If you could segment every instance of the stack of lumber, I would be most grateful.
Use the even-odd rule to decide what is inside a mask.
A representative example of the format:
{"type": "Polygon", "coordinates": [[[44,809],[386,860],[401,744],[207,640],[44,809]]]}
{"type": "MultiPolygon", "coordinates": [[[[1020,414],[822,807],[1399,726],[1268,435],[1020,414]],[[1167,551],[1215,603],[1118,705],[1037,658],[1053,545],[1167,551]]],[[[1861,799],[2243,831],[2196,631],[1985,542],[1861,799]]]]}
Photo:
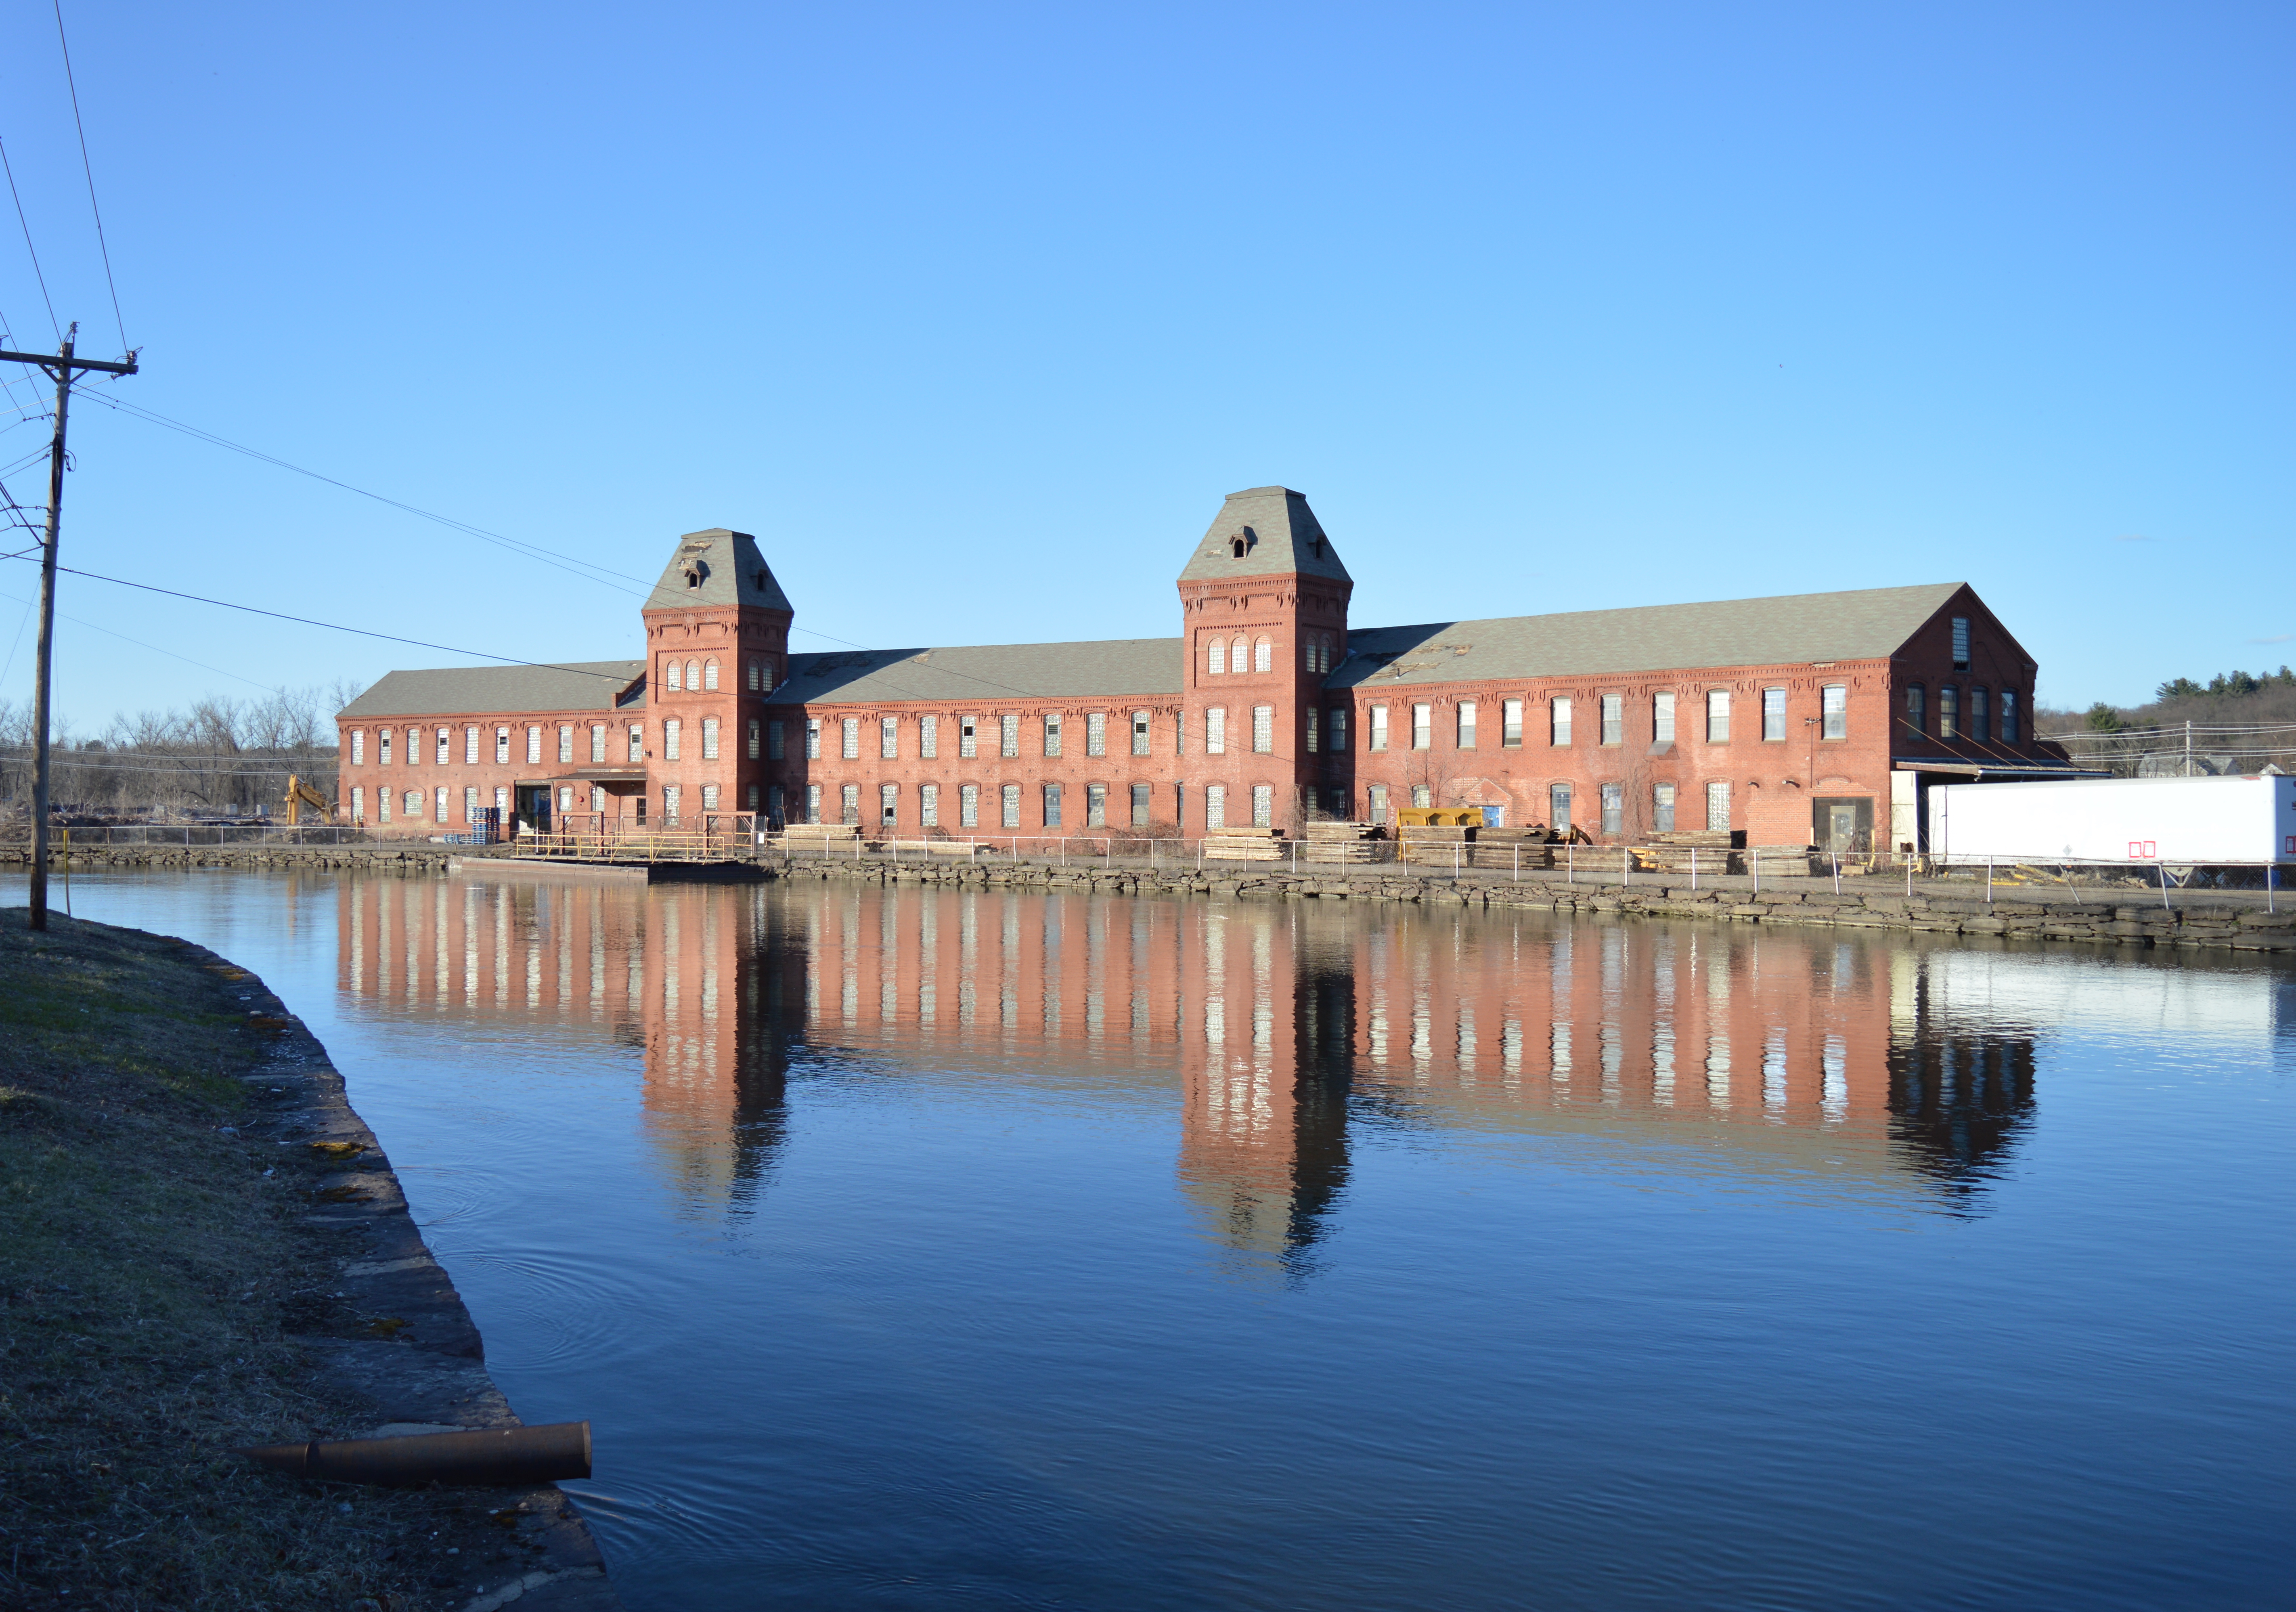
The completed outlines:
{"type": "Polygon", "coordinates": [[[1726,830],[1714,831],[1674,831],[1652,835],[1646,844],[1636,848],[1638,865],[1661,872],[1688,874],[1694,850],[1700,872],[1717,874],[1744,871],[1732,854],[1732,834],[1726,830]]]}
{"type": "Polygon", "coordinates": [[[1381,831],[1366,822],[1313,822],[1305,827],[1304,860],[1319,863],[1370,863],[1379,859],[1376,843],[1381,831]]]}
{"type": "Polygon", "coordinates": [[[1201,843],[1204,859],[1212,859],[1274,862],[1286,859],[1290,853],[1278,831],[1271,827],[1224,829],[1207,833],[1201,843]]]}
{"type": "Polygon", "coordinates": [[[985,843],[947,839],[921,840],[895,839],[882,842],[879,849],[895,854],[919,853],[948,857],[969,858],[991,852],[996,848],[985,843]]]}
{"type": "Polygon", "coordinates": [[[1398,827],[1398,857],[1401,861],[1449,867],[1472,865],[1472,845],[1480,829],[1474,827],[1404,823],[1398,827]]]}
{"type": "Polygon", "coordinates": [[[1484,828],[1477,833],[1468,865],[1486,868],[1533,870],[1554,866],[1554,849],[1544,828],[1484,828]]]}
{"type": "Polygon", "coordinates": [[[859,837],[860,831],[857,826],[839,824],[792,824],[787,826],[780,837],[788,843],[801,844],[826,842],[849,842],[859,837]]]}

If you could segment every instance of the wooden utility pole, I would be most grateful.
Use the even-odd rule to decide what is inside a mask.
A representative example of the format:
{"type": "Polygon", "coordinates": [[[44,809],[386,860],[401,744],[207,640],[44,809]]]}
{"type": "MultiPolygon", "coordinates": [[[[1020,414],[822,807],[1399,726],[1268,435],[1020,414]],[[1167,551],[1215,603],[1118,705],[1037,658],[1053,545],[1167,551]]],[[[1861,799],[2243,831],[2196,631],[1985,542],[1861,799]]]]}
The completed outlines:
{"type": "Polygon", "coordinates": [[[44,539],[37,654],[34,724],[36,750],[32,839],[28,899],[29,928],[37,931],[47,928],[51,695],[53,606],[64,478],[69,399],[76,372],[91,370],[127,375],[138,373],[134,353],[122,361],[89,360],[73,356],[78,325],[75,321],[53,356],[0,350],[0,360],[37,365],[56,380],[56,397],[51,450],[50,493],[44,539]]]}

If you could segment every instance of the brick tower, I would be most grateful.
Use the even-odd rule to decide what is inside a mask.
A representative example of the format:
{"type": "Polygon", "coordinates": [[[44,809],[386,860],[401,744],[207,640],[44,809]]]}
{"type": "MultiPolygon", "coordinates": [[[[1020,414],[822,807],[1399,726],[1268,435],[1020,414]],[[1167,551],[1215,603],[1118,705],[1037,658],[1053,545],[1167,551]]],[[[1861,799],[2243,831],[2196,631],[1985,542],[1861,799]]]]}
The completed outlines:
{"type": "Polygon", "coordinates": [[[1190,828],[1213,828],[1216,811],[1231,829],[1256,823],[1293,829],[1323,780],[1321,763],[1329,742],[1318,696],[1325,677],[1345,655],[1351,579],[1301,493],[1267,486],[1231,494],[1178,578],[1187,670],[1183,683],[1190,828]]]}
{"type": "Polygon", "coordinates": [[[648,654],[645,761],[652,815],[665,825],[671,817],[696,827],[698,812],[752,810],[764,777],[764,761],[750,743],[767,695],[786,676],[788,632],[794,613],[750,535],[712,528],[684,536],[643,610],[648,654]]]}

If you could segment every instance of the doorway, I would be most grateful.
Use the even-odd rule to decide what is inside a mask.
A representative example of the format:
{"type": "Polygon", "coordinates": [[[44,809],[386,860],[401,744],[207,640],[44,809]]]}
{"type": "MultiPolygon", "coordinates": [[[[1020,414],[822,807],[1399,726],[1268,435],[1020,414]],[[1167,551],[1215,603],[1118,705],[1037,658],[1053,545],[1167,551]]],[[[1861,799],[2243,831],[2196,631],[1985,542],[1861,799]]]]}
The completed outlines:
{"type": "Polygon", "coordinates": [[[1813,800],[1812,843],[1821,851],[1837,854],[1866,853],[1873,847],[1874,803],[1872,797],[1819,797],[1813,800]]]}

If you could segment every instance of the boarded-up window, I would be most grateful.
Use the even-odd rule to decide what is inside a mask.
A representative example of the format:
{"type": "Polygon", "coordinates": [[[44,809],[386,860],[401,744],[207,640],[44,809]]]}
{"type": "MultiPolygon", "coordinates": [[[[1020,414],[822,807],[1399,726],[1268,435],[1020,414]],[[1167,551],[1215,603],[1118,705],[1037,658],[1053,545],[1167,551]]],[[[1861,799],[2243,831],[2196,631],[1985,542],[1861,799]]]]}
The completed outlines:
{"type": "Polygon", "coordinates": [[[436,824],[444,825],[450,823],[449,795],[447,786],[439,786],[435,790],[433,820],[436,824]]]}
{"type": "Polygon", "coordinates": [[[353,730],[351,734],[351,749],[352,765],[364,765],[365,761],[365,730],[353,730]]]}
{"type": "Polygon", "coordinates": [[[960,787],[960,826],[969,828],[977,827],[979,821],[979,788],[977,785],[966,784],[960,787]]]}
{"type": "Polygon", "coordinates": [[[1273,654],[1272,640],[1264,635],[1256,639],[1253,651],[1253,670],[1257,672],[1266,672],[1272,670],[1273,654]]]}
{"type": "Polygon", "coordinates": [[[671,659],[665,662],[665,682],[667,689],[682,691],[684,685],[682,664],[678,660],[671,659]]]}
{"type": "Polygon", "coordinates": [[[919,815],[921,826],[928,827],[939,827],[939,785],[934,784],[920,785],[920,800],[919,815]]]}
{"type": "Polygon", "coordinates": [[[711,658],[705,661],[703,667],[703,687],[705,691],[717,691],[719,687],[719,663],[717,659],[711,658]]]}
{"type": "Polygon", "coordinates": [[[1272,785],[1259,785],[1252,786],[1252,825],[1256,827],[1265,827],[1272,826],[1274,790],[1272,785]]]}
{"type": "Polygon", "coordinates": [[[1137,757],[1150,754],[1150,713],[1146,711],[1136,711],[1132,715],[1132,753],[1137,757]]]}
{"type": "MultiPolygon", "coordinates": [[[[607,758],[607,728],[603,723],[593,723],[590,729],[590,759],[593,764],[603,764],[607,758]]],[[[755,723],[752,727],[753,740],[751,754],[755,754],[754,739],[755,723]]]]}
{"type": "Polygon", "coordinates": [[[936,759],[938,754],[938,716],[928,715],[919,718],[919,754],[923,759],[936,759]]]}
{"type": "Polygon", "coordinates": [[[633,764],[641,763],[644,758],[643,725],[633,723],[627,728],[627,761],[633,764]]]}
{"type": "Polygon", "coordinates": [[[1272,753],[1274,708],[1266,704],[1252,708],[1252,749],[1255,753],[1272,753]]]}
{"type": "Polygon", "coordinates": [[[562,763],[570,763],[573,760],[573,727],[570,724],[561,724],[558,729],[558,761],[562,763]]]}
{"type": "Polygon", "coordinates": [[[977,756],[978,749],[977,719],[970,716],[959,718],[960,758],[972,758],[977,756]]]}
{"type": "MultiPolygon", "coordinates": [[[[704,811],[715,811],[719,807],[720,786],[715,783],[708,783],[701,785],[701,806],[704,811]]],[[[711,662],[713,670],[716,663],[711,662]]]]}
{"type": "Polygon", "coordinates": [[[898,753],[898,723],[896,718],[882,718],[880,721],[881,759],[896,759],[898,753]]]}
{"type": "Polygon", "coordinates": [[[759,759],[761,747],[761,723],[758,720],[752,720],[748,722],[747,733],[746,753],[748,759],[759,759]]]}
{"type": "Polygon", "coordinates": [[[1226,711],[1224,707],[1210,707],[1206,713],[1205,754],[1221,754],[1225,753],[1226,731],[1226,711]]]}
{"type": "Polygon", "coordinates": [[[541,749],[542,729],[537,726],[529,726],[527,730],[527,740],[526,757],[528,762],[537,764],[542,761],[541,749]]]}
{"type": "Polygon", "coordinates": [[[498,726],[495,731],[495,761],[499,764],[507,764],[510,760],[510,728],[506,726],[498,726]]]}
{"type": "Polygon", "coordinates": [[[1086,751],[1087,756],[1104,756],[1106,753],[1106,732],[1107,720],[1105,712],[1087,713],[1086,751]]]}
{"type": "Polygon", "coordinates": [[[1731,787],[1728,782],[1718,780],[1707,783],[1705,793],[1705,827],[1708,832],[1727,832],[1730,827],[1730,802],[1731,787]]]}
{"type": "Polygon", "coordinates": [[[671,718],[665,720],[664,728],[663,755],[666,760],[675,761],[681,759],[682,722],[680,719],[671,718]]]}
{"type": "Polygon", "coordinates": [[[1043,755],[1048,758],[1058,758],[1062,753],[1062,717],[1057,714],[1047,714],[1043,719],[1043,755]]]}
{"type": "Polygon", "coordinates": [[[1130,786],[1130,822],[1132,827],[1144,827],[1150,825],[1152,813],[1151,785],[1146,784],[1135,784],[1130,786]]]}
{"type": "Polygon", "coordinates": [[[891,827],[896,825],[898,818],[898,785],[890,784],[880,785],[880,821],[882,826],[891,827]]]}
{"type": "Polygon", "coordinates": [[[1086,827],[1102,827],[1106,826],[1106,785],[1098,784],[1088,784],[1086,787],[1086,827]]]}
{"type": "Polygon", "coordinates": [[[480,759],[480,730],[476,725],[465,727],[464,734],[463,760],[465,765],[477,765],[480,759]]]}
{"type": "Polygon", "coordinates": [[[840,824],[857,826],[859,822],[859,785],[848,783],[840,787],[840,824]]]}
{"type": "Polygon", "coordinates": [[[702,746],[702,759],[707,760],[719,760],[719,719],[714,716],[704,717],[701,725],[702,746]]]}
{"type": "Polygon", "coordinates": [[[1226,673],[1226,643],[1224,637],[1214,637],[1207,646],[1207,670],[1209,675],[1222,675],[1226,673]]]}
{"type": "Polygon", "coordinates": [[[1004,785],[1001,793],[1002,825],[1009,829],[1021,827],[1021,786],[1017,784],[1004,785]]]}
{"type": "Polygon", "coordinates": [[[1215,831],[1225,827],[1225,785],[1216,784],[1206,786],[1204,826],[1207,831],[1215,831]]]}
{"type": "Polygon", "coordinates": [[[821,820],[823,796],[823,786],[819,785],[808,785],[806,793],[806,806],[804,821],[809,824],[818,824],[821,820]]]}
{"type": "Polygon", "coordinates": [[[1305,741],[1308,753],[1316,754],[1321,749],[1320,712],[1312,707],[1305,711],[1305,741]]]}
{"type": "Polygon", "coordinates": [[[840,758],[850,760],[858,759],[860,752],[859,732],[860,723],[857,718],[840,719],[840,758]]]}
{"type": "Polygon", "coordinates": [[[1018,714],[1007,714],[1000,716],[1000,756],[1016,759],[1019,754],[1019,739],[1020,718],[1018,714]]]}

